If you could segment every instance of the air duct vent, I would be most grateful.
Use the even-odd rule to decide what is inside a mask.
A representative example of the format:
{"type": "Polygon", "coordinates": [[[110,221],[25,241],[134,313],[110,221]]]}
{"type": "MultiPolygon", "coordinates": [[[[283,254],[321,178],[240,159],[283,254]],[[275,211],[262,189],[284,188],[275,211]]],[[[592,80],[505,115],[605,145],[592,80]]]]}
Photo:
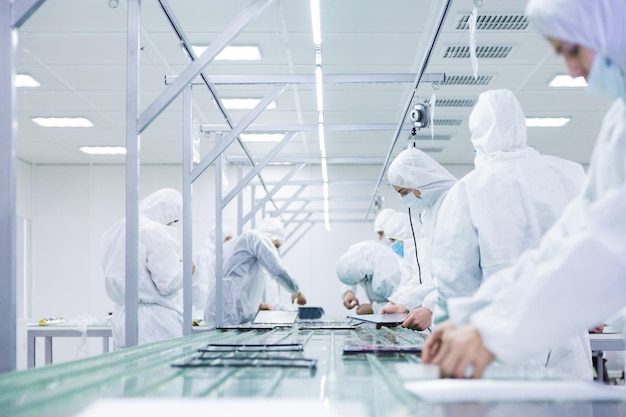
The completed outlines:
{"type": "Polygon", "coordinates": [[[493,77],[493,76],[482,75],[478,75],[476,80],[473,75],[446,75],[445,81],[441,84],[446,85],[486,85],[490,83],[493,77]]]}
{"type": "MultiPolygon", "coordinates": [[[[508,15],[479,14],[477,18],[477,24],[476,26],[478,30],[525,30],[528,26],[529,22],[527,17],[522,14],[508,15]]],[[[461,17],[458,22],[456,28],[458,30],[469,30],[469,13],[461,17]]]]}
{"type": "Polygon", "coordinates": [[[475,99],[436,99],[436,107],[473,107],[476,101],[475,99]]]}
{"type": "MultiPolygon", "coordinates": [[[[476,49],[476,54],[477,58],[507,58],[513,47],[509,46],[478,46],[476,49]]],[[[445,51],[443,58],[470,58],[470,48],[467,46],[448,46],[445,51]]]]}
{"type": "Polygon", "coordinates": [[[458,126],[462,123],[462,119],[435,119],[434,121],[434,125],[437,126],[458,126]]]}
{"type": "Polygon", "coordinates": [[[443,148],[439,147],[420,147],[418,146],[417,148],[426,153],[438,153],[442,152],[443,148]]]}

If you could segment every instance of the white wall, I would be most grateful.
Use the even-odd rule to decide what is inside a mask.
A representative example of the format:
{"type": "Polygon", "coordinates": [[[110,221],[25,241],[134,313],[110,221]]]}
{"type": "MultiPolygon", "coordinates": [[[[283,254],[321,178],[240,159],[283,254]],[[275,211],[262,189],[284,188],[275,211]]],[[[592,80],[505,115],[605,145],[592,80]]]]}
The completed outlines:
{"type": "MultiPolygon", "coordinates": [[[[33,165],[19,163],[18,168],[18,215],[30,222],[30,242],[31,256],[30,271],[25,271],[17,287],[28,289],[18,295],[18,299],[27,299],[26,305],[19,301],[18,309],[22,311],[20,323],[18,349],[18,369],[25,367],[24,322],[33,322],[43,317],[60,316],[69,321],[89,319],[100,321],[112,310],[112,303],[105,294],[99,259],[100,238],[104,231],[125,214],[125,186],[124,167],[119,165],[33,165]]],[[[370,222],[356,223],[332,222],[332,230],[328,233],[321,222],[314,226],[284,257],[285,264],[300,284],[311,306],[322,306],[330,318],[343,318],[347,312],[341,304],[340,286],[335,274],[335,261],[350,245],[358,241],[376,238],[370,222]]],[[[215,210],[213,172],[211,167],[193,186],[193,218],[194,250],[202,245],[213,223],[215,210]]],[[[169,187],[181,190],[181,167],[169,165],[165,166],[141,166],[139,195],[143,197],[160,188],[169,187]]],[[[76,359],[81,339],[55,339],[54,362],[76,359]]],[[[385,207],[402,208],[399,198],[385,185],[380,191],[386,198],[385,207]]],[[[236,228],[236,199],[224,209],[224,222],[236,228]]],[[[286,169],[269,167],[263,173],[265,181],[277,181],[283,177],[286,169]]],[[[294,180],[319,179],[319,166],[302,170],[294,180]]],[[[100,339],[90,339],[87,344],[87,355],[101,353],[100,339]]],[[[334,172],[341,178],[357,178],[363,174],[349,167],[343,167],[344,172],[334,172]]],[[[348,195],[355,187],[331,187],[331,196],[348,195]]],[[[321,187],[309,187],[302,196],[321,196],[321,187]]],[[[250,191],[244,190],[244,215],[250,204],[250,191]]],[[[229,168],[230,188],[236,183],[236,169],[229,168]]],[[[468,170],[458,166],[451,169],[455,175],[464,175],[468,170]]],[[[289,196],[296,188],[286,187],[281,197],[289,196]]],[[[356,205],[364,210],[370,202],[361,202],[356,205]]],[[[364,219],[364,214],[354,214],[354,220],[364,219]]],[[[43,355],[38,353],[38,363],[43,363],[43,355]]],[[[255,197],[263,197],[260,190],[255,197]]]]}

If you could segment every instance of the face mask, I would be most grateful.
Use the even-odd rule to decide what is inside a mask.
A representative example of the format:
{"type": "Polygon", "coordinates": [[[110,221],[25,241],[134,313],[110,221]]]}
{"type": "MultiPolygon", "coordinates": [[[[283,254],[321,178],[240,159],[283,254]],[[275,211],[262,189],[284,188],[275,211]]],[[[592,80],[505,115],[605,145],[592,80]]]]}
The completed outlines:
{"type": "Polygon", "coordinates": [[[401,257],[404,257],[404,247],[401,241],[396,241],[391,247],[393,251],[401,257]]]}
{"type": "Polygon", "coordinates": [[[429,205],[424,199],[416,197],[412,191],[401,198],[402,203],[406,206],[412,209],[416,209],[417,211],[421,212],[427,209],[429,205]]]}
{"type": "Polygon", "coordinates": [[[591,67],[590,72],[587,78],[588,88],[591,91],[606,96],[611,99],[621,98],[626,101],[626,82],[624,74],[618,65],[612,62],[600,53],[596,53],[594,60],[591,67]]]}

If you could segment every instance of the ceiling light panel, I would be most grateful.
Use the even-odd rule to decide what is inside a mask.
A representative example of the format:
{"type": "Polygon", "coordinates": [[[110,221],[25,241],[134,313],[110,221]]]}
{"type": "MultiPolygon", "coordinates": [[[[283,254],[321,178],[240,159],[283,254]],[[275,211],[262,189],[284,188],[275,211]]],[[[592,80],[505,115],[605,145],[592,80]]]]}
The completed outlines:
{"type": "MultiPolygon", "coordinates": [[[[498,46],[492,45],[490,46],[478,46],[476,49],[476,54],[477,58],[483,58],[496,59],[507,58],[513,47],[511,46],[498,46]]],[[[462,59],[470,58],[470,50],[469,46],[448,46],[444,52],[443,58],[451,59],[455,59],[464,58],[462,59]]]]}
{"type": "Polygon", "coordinates": [[[40,83],[31,76],[27,74],[16,74],[15,79],[15,87],[39,87],[40,83]]]}
{"type": "Polygon", "coordinates": [[[587,83],[583,76],[574,78],[568,75],[562,74],[563,75],[558,75],[553,78],[549,83],[549,87],[565,88],[582,87],[587,87],[587,83]]]}
{"type": "Polygon", "coordinates": [[[88,119],[81,117],[34,117],[30,119],[38,125],[44,127],[94,127],[93,123],[88,119]]]}
{"type": "Polygon", "coordinates": [[[126,155],[126,148],[117,146],[82,146],[78,149],[84,153],[92,155],[126,155]]]}
{"type": "Polygon", "coordinates": [[[572,118],[566,117],[555,117],[551,118],[547,117],[548,118],[526,118],[526,125],[529,127],[560,127],[566,125],[572,118]]]}
{"type": "MultiPolygon", "coordinates": [[[[214,60],[242,61],[253,60],[261,60],[261,54],[258,46],[248,45],[242,45],[240,46],[227,46],[216,56],[214,60]]],[[[205,45],[196,45],[191,47],[198,57],[209,47],[205,45]]]]}
{"type": "MultiPolygon", "coordinates": [[[[522,14],[481,14],[479,13],[477,18],[476,27],[479,30],[505,30],[509,31],[516,30],[526,30],[529,24],[528,18],[522,14]]],[[[469,30],[469,14],[464,14],[459,20],[456,27],[457,30],[469,30]]]]}

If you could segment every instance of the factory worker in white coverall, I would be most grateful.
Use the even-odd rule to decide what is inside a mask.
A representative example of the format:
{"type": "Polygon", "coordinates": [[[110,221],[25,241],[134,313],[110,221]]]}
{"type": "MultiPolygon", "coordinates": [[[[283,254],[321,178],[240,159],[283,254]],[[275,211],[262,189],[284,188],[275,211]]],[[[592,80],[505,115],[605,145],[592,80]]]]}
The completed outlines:
{"type": "MultiPolygon", "coordinates": [[[[194,253],[194,263],[196,267],[193,277],[192,284],[192,319],[200,319],[204,317],[204,312],[209,292],[214,290],[210,288],[215,282],[215,255],[216,245],[215,241],[216,235],[216,230],[214,226],[210,231],[204,246],[194,253]]],[[[225,243],[233,239],[234,235],[233,229],[228,224],[222,224],[222,243],[225,243]]]]}
{"type": "Polygon", "coordinates": [[[450,300],[448,304],[450,320],[438,326],[425,344],[422,357],[424,362],[439,364],[442,375],[480,377],[487,365],[496,359],[511,363],[520,362],[584,330],[603,322],[626,305],[626,107],[626,26],[624,22],[626,3],[620,0],[530,0],[526,11],[532,23],[547,39],[558,54],[563,56],[571,76],[584,76],[590,89],[614,100],[604,117],[592,156],[582,193],[568,206],[562,216],[543,238],[538,249],[527,251],[512,268],[502,270],[488,280],[473,297],[450,300]]]}
{"type": "MultiPolygon", "coordinates": [[[[433,243],[432,263],[437,289],[437,300],[433,323],[438,324],[448,318],[447,301],[455,297],[470,296],[486,281],[498,271],[510,266],[527,250],[539,246],[541,238],[560,216],[567,205],[581,191],[585,178],[584,170],[579,164],[549,155],[542,155],[527,145],[527,130],[524,113],[517,99],[510,90],[492,90],[481,93],[469,117],[471,141],[476,151],[475,163],[476,169],[459,180],[449,191],[439,211],[439,220],[433,243]]],[[[555,369],[557,374],[579,379],[592,379],[591,354],[587,330],[552,346],[541,354],[536,355],[528,363],[555,369]]]]}
{"type": "Polygon", "coordinates": [[[382,243],[387,244],[389,243],[385,236],[384,232],[384,228],[387,222],[392,215],[396,213],[395,209],[387,208],[380,211],[377,215],[374,222],[374,232],[377,232],[378,238],[382,243]]]}
{"type": "Polygon", "coordinates": [[[349,309],[357,307],[357,314],[369,314],[378,313],[381,307],[385,305],[399,284],[401,277],[401,259],[395,254],[391,248],[378,242],[369,240],[357,243],[351,246],[336,262],[336,275],[343,285],[343,295],[347,290],[356,293],[356,285],[362,286],[370,302],[366,304],[360,304],[357,298],[353,304],[344,306],[349,309]]]}
{"type": "MultiPolygon", "coordinates": [[[[457,181],[453,175],[433,159],[422,151],[414,147],[409,147],[398,155],[390,165],[387,173],[389,182],[402,199],[402,203],[409,208],[409,214],[420,221],[424,232],[426,245],[422,250],[429,254],[437,219],[437,214],[447,192],[457,181]]],[[[426,285],[427,275],[432,276],[431,260],[425,259],[424,265],[420,264],[422,271],[422,278],[418,277],[419,285],[412,287],[401,293],[397,293],[392,299],[392,303],[381,309],[381,313],[398,313],[410,311],[402,326],[417,330],[427,329],[431,324],[436,294],[433,287],[429,289],[426,285]]]]}
{"type": "MultiPolygon", "coordinates": [[[[139,202],[139,250],[138,301],[138,344],[144,344],[156,341],[179,337],[183,335],[182,315],[183,311],[182,297],[183,271],[179,238],[176,229],[170,226],[182,217],[182,196],[178,191],[171,189],[160,189],[139,202]]],[[[125,219],[121,219],[102,235],[102,263],[105,279],[105,288],[108,296],[115,304],[111,323],[115,349],[125,348],[125,238],[125,219]]]]}
{"type": "MultiPolygon", "coordinates": [[[[296,301],[300,305],[306,304],[306,299],[300,291],[299,286],[284,267],[278,253],[277,249],[284,241],[284,229],[279,219],[268,217],[260,222],[258,228],[243,233],[235,239],[224,244],[223,281],[222,293],[223,321],[222,326],[235,326],[253,320],[261,304],[265,287],[265,277],[260,269],[265,268],[270,275],[284,288],[291,294],[292,302],[296,301]]],[[[210,326],[216,326],[216,293],[214,290],[209,296],[205,310],[205,322],[210,326]]]]}

